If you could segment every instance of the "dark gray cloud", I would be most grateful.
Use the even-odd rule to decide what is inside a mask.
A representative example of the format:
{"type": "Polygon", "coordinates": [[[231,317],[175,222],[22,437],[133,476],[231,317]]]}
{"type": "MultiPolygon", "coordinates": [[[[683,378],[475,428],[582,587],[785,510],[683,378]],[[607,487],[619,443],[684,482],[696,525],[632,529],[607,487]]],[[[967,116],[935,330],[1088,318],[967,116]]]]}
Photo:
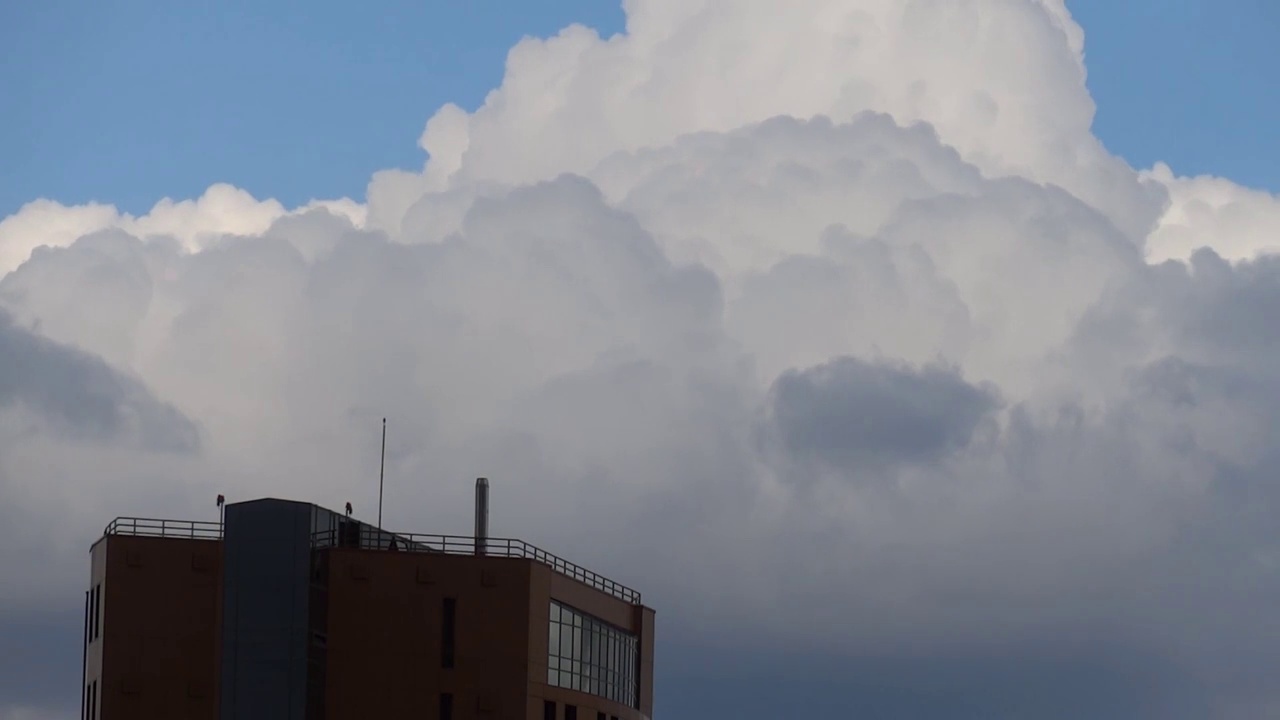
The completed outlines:
{"type": "Polygon", "coordinates": [[[1179,720],[1219,717],[1195,678],[1159,653],[1137,650],[1106,641],[1072,650],[1009,646],[998,651],[964,656],[857,656],[788,651],[766,655],[711,651],[669,634],[663,636],[666,662],[660,667],[655,715],[672,720],[711,718],[866,717],[887,720],[1069,720],[1085,717],[1101,720],[1133,720],[1143,718],[1179,720]]]}
{"type": "Polygon", "coordinates": [[[155,398],[140,381],[116,370],[91,354],[50,341],[30,329],[18,326],[8,314],[0,310],[0,406],[20,404],[62,433],[74,439],[135,442],[145,449],[192,453],[199,447],[199,436],[196,426],[177,409],[155,398]]]}
{"type": "Polygon", "coordinates": [[[793,460],[855,474],[861,469],[879,473],[901,463],[934,463],[968,443],[979,423],[1001,405],[998,395],[993,389],[977,387],[965,381],[954,368],[937,365],[915,368],[899,363],[867,361],[847,356],[808,370],[787,372],[773,384],[770,408],[772,427],[786,454],[793,460]]]}
{"type": "Polygon", "coordinates": [[[1280,305],[1280,256],[1263,257],[1251,262],[1231,264],[1210,249],[1202,249],[1193,256],[1185,272],[1177,275],[1179,282],[1165,291],[1177,293],[1178,304],[1166,302],[1165,306],[1188,340],[1216,349],[1240,353],[1236,358],[1259,357],[1260,352],[1271,358],[1280,355],[1280,323],[1275,322],[1275,308],[1280,305]]]}
{"type": "Polygon", "coordinates": [[[0,720],[10,720],[6,712],[16,705],[37,709],[44,714],[32,716],[13,714],[13,720],[23,720],[27,717],[37,720],[71,718],[78,717],[81,669],[83,607],[75,605],[76,598],[67,598],[43,609],[0,614],[0,646],[11,650],[0,654],[0,720]]]}

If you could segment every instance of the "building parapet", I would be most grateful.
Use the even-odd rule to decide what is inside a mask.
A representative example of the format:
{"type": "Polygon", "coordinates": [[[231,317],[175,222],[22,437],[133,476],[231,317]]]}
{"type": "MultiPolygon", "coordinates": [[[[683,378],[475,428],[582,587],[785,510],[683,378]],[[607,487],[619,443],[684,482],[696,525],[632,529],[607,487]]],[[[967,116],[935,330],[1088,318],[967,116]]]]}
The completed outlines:
{"type": "MultiPolygon", "coordinates": [[[[353,521],[335,528],[312,532],[311,545],[315,548],[344,547],[371,550],[440,553],[454,555],[481,555],[532,560],[548,567],[554,571],[631,604],[641,605],[641,594],[635,590],[519,539],[507,538],[478,538],[466,536],[408,533],[393,533],[353,521]],[[354,527],[353,532],[343,527],[354,527]]],[[[116,535],[213,540],[220,540],[223,536],[223,525],[217,522],[127,517],[117,517],[104,528],[104,536],[116,535]]]]}
{"type": "Polygon", "coordinates": [[[357,530],[345,536],[342,528],[321,530],[312,534],[312,547],[348,547],[369,550],[439,553],[455,555],[480,555],[533,560],[550,568],[558,573],[632,604],[641,604],[641,594],[635,590],[519,539],[491,537],[479,540],[471,536],[407,533],[391,533],[360,523],[357,530]]]}

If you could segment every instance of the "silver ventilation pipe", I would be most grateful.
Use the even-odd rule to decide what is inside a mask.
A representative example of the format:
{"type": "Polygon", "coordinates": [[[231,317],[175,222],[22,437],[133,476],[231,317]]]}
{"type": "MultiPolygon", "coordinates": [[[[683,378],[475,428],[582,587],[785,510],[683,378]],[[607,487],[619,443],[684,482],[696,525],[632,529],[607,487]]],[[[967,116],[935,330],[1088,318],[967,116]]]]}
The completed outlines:
{"type": "Polygon", "coordinates": [[[489,506],[489,486],[487,478],[476,479],[475,498],[475,527],[474,531],[475,547],[475,556],[486,555],[488,534],[489,506]]]}

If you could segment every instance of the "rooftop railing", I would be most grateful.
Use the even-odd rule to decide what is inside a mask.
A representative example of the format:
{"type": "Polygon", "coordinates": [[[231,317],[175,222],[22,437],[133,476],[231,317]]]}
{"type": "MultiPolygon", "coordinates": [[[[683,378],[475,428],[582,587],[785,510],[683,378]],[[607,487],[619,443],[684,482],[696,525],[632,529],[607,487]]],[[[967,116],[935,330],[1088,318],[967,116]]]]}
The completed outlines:
{"type": "MultiPolygon", "coordinates": [[[[316,531],[311,537],[312,547],[353,547],[358,549],[470,555],[478,554],[477,539],[470,536],[392,533],[353,521],[354,531],[339,528],[316,531]]],[[[485,556],[528,559],[541,563],[558,573],[632,604],[641,604],[641,594],[635,590],[521,540],[508,538],[489,538],[478,542],[485,556]]],[[[223,526],[218,522],[120,517],[110,522],[104,530],[104,535],[119,535],[217,540],[223,537],[223,526]]]]}
{"type": "Polygon", "coordinates": [[[207,521],[196,521],[119,517],[110,522],[104,530],[104,535],[123,535],[155,537],[187,538],[216,540],[222,538],[222,527],[220,523],[207,521]]]}
{"type": "Polygon", "coordinates": [[[359,525],[345,537],[342,528],[317,531],[312,536],[312,547],[348,547],[369,550],[439,553],[457,555],[477,555],[481,549],[484,556],[529,559],[547,566],[558,573],[632,604],[641,604],[641,594],[635,590],[543,550],[522,540],[507,538],[489,538],[482,540],[469,536],[391,533],[364,525],[359,525]]]}

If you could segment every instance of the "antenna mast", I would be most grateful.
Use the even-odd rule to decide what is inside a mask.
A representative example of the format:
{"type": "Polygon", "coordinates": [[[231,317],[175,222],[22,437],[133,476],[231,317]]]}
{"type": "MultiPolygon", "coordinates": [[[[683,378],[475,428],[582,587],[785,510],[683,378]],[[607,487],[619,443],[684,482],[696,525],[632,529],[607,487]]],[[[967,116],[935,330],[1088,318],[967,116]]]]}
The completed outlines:
{"type": "Polygon", "coordinates": [[[381,455],[379,481],[378,523],[378,529],[382,528],[383,489],[384,485],[385,459],[386,431],[386,418],[384,417],[382,421],[382,432],[381,455]]]}

